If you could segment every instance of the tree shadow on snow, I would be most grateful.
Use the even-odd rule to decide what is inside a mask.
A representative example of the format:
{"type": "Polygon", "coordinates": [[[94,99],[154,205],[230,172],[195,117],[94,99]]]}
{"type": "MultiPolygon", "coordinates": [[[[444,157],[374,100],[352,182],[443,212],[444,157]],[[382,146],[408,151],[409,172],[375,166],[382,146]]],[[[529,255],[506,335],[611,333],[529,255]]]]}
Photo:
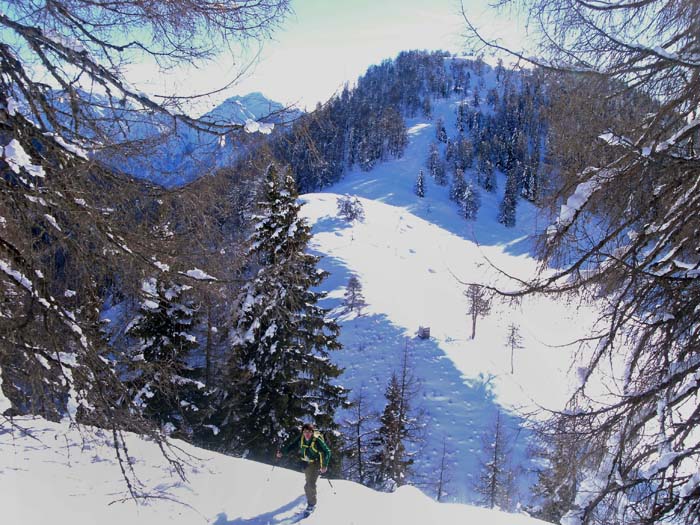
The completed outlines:
{"type": "MultiPolygon", "coordinates": [[[[342,324],[340,339],[343,347],[340,351],[331,353],[330,359],[345,370],[338,381],[351,391],[351,398],[362,390],[369,410],[382,411],[386,403],[384,393],[393,372],[398,372],[405,348],[409,349],[412,372],[421,382],[420,392],[411,405],[424,412],[425,440],[410,451],[416,453],[414,469],[417,478],[412,481],[421,484],[427,494],[433,495],[432,479],[440,465],[444,438],[450,451],[451,495],[461,501],[475,501],[474,480],[478,477],[484,437],[490,434],[495,416],[502,408],[496,400],[492,385],[493,377],[481,375],[466,377],[456,367],[453,361],[447,358],[437,338],[420,339],[411,329],[396,325],[386,314],[366,313],[359,315],[343,311],[340,289],[345,286],[352,272],[342,260],[326,255],[319,266],[331,274],[321,288],[335,292],[323,301],[323,307],[330,308],[342,324]]],[[[526,436],[523,432],[515,443],[510,443],[519,458],[525,458],[526,436]]],[[[519,417],[506,412],[501,415],[511,428],[518,428],[519,417]]],[[[339,421],[350,415],[341,412],[337,415],[339,421]]],[[[430,324],[430,319],[425,319],[426,326],[430,324]]],[[[480,351],[491,351],[486,347],[480,351]]]]}
{"type": "Polygon", "coordinates": [[[314,233],[323,232],[330,232],[337,231],[351,227],[352,223],[340,218],[336,216],[325,216],[313,223],[313,229],[314,233]]]}
{"type": "Polygon", "coordinates": [[[275,525],[287,521],[292,516],[288,513],[296,507],[300,506],[305,500],[303,495],[274,510],[251,518],[233,518],[230,521],[226,513],[219,513],[216,520],[211,525],[275,525]],[[282,517],[278,515],[283,514],[282,517]]]}

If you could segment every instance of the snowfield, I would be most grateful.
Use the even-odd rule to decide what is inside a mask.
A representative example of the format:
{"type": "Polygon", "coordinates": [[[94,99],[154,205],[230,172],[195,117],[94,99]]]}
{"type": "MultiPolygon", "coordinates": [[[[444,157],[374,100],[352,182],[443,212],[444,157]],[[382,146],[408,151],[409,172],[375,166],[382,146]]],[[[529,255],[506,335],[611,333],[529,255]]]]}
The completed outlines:
{"type": "MultiPolygon", "coordinates": [[[[172,441],[173,449],[185,463],[187,482],[183,482],[164,459],[156,445],[134,435],[127,435],[127,441],[142,487],[152,497],[138,503],[129,497],[106,432],[72,428],[67,422],[53,423],[38,419],[22,418],[15,421],[17,428],[4,430],[0,435],[0,505],[3,525],[282,525],[305,506],[303,474],[242,459],[234,458],[199,449],[179,441],[172,441]]],[[[440,524],[541,525],[545,523],[523,515],[509,514],[465,505],[437,503],[415,488],[406,486],[391,494],[377,492],[351,482],[335,480],[332,488],[325,479],[319,479],[319,507],[313,515],[302,521],[302,525],[413,525],[440,524]]]]}
{"type": "MultiPolygon", "coordinates": [[[[450,483],[446,489],[446,501],[475,502],[474,484],[479,474],[479,464],[497,412],[504,411],[515,465],[528,469],[534,466],[528,456],[529,432],[523,428],[523,415],[547,415],[542,409],[562,409],[578,382],[573,360],[575,352],[586,352],[571,342],[591,335],[596,317],[595,307],[543,297],[528,297],[517,303],[496,296],[489,315],[478,319],[473,340],[465,291],[469,283],[492,285],[506,291],[519,286],[514,277],[525,280],[535,275],[538,263],[532,255],[532,233],[546,227],[534,206],[523,199],[518,203],[516,227],[507,228],[495,221],[506,180],[499,174],[497,192],[488,193],[479,188],[482,204],[475,222],[459,217],[456,204],[449,199],[449,186],[437,186],[425,168],[430,143],[435,141],[435,123],[439,117],[445,122],[449,136],[453,136],[457,98],[433,101],[433,120],[417,118],[407,120],[409,143],[403,158],[383,162],[367,173],[357,169],[323,192],[302,195],[302,213],[313,227],[312,251],[323,256],[319,266],[331,274],[321,287],[329,293],[326,304],[342,326],[340,341],[344,348],[330,357],[345,369],[340,382],[355,393],[362,391],[369,404],[380,413],[385,404],[384,392],[393,371],[399,368],[404,351],[408,349],[416,378],[423,384],[413,407],[424,412],[426,441],[418,447],[412,480],[428,495],[436,497],[436,474],[443,453],[443,439],[447,445],[450,483]],[[353,274],[359,279],[367,306],[360,313],[347,311],[342,302],[348,281],[353,274]],[[338,215],[337,199],[345,195],[359,199],[364,209],[364,221],[347,222],[338,215]],[[510,325],[516,325],[523,340],[512,356],[506,341],[510,325]],[[421,200],[412,190],[420,169],[425,173],[426,195],[421,200]],[[430,339],[417,338],[419,326],[430,327],[430,339]]],[[[526,505],[528,479],[523,477],[516,500],[526,505]]],[[[465,176],[469,181],[475,174],[469,169],[465,176]]]]}

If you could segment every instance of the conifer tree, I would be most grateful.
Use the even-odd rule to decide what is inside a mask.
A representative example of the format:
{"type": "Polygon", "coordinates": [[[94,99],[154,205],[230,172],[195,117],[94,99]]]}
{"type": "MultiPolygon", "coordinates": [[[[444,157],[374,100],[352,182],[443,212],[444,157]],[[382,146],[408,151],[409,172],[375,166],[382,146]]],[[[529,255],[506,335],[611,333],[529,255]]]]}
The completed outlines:
{"type": "Polygon", "coordinates": [[[361,313],[361,309],[366,306],[366,302],[362,293],[362,285],[359,279],[354,275],[352,275],[349,280],[344,295],[344,303],[349,313],[356,309],[358,317],[361,313]]]}
{"type": "Polygon", "coordinates": [[[471,167],[473,160],[473,144],[469,139],[462,137],[457,142],[453,162],[454,168],[464,171],[471,167]]]}
{"type": "Polygon", "coordinates": [[[517,180],[515,170],[511,169],[507,174],[504,197],[499,207],[498,222],[507,227],[511,227],[515,226],[516,220],[517,192],[517,180]]]}
{"type": "Polygon", "coordinates": [[[399,380],[395,372],[393,372],[385,393],[387,404],[380,419],[381,425],[374,443],[378,450],[372,458],[374,465],[372,480],[372,486],[380,490],[393,491],[397,487],[405,484],[409,468],[413,460],[407,456],[404,440],[406,430],[405,419],[405,402],[399,380]]]}
{"type": "Polygon", "coordinates": [[[136,339],[137,344],[130,354],[128,370],[128,383],[135,405],[142,407],[145,415],[154,419],[170,433],[175,433],[181,437],[191,436],[194,428],[201,422],[207,412],[206,393],[202,381],[203,371],[190,366],[188,359],[198,346],[193,331],[197,318],[197,308],[185,295],[190,286],[176,285],[169,286],[152,278],[143,282],[142,291],[144,299],[137,315],[125,330],[127,334],[136,339]]]}
{"type": "Polygon", "coordinates": [[[397,158],[401,157],[408,143],[408,137],[405,123],[401,114],[392,105],[384,111],[381,122],[381,133],[384,137],[381,159],[386,158],[386,152],[397,158]]]}
{"type": "Polygon", "coordinates": [[[481,203],[480,194],[470,181],[468,182],[463,193],[460,205],[460,214],[467,220],[476,220],[481,203]]]}
{"type": "Polygon", "coordinates": [[[440,152],[437,143],[434,142],[429,145],[429,152],[427,162],[426,162],[428,170],[433,178],[436,167],[440,160],[440,152]]]}
{"type": "Polygon", "coordinates": [[[494,192],[497,188],[493,163],[491,160],[491,147],[486,140],[482,140],[479,146],[478,165],[478,182],[487,192],[494,192]]]}
{"type": "Polygon", "coordinates": [[[448,138],[444,122],[442,118],[438,118],[436,124],[436,139],[440,142],[447,143],[448,138]]]}
{"type": "Polygon", "coordinates": [[[448,138],[446,143],[445,154],[445,160],[448,162],[453,161],[455,156],[456,151],[456,147],[455,142],[451,139],[448,138]]]}
{"type": "Polygon", "coordinates": [[[447,180],[445,163],[441,156],[439,148],[437,143],[431,143],[429,150],[429,154],[427,164],[430,174],[438,185],[443,186],[447,185],[447,180]]]}
{"type": "Polygon", "coordinates": [[[300,217],[294,180],[289,172],[279,176],[274,166],[270,166],[265,177],[264,195],[250,241],[249,258],[259,268],[241,292],[232,340],[225,399],[226,418],[222,423],[230,447],[239,452],[249,451],[254,457],[269,458],[281,441],[304,421],[313,420],[318,428],[326,432],[335,430],[334,416],[336,409],[344,403],[347,394],[343,388],[331,383],[342,371],[328,360],[329,351],[340,349],[339,326],[326,318],[327,311],[316,304],[325,295],[314,290],[328,274],[316,268],[320,258],[306,253],[312,231],[304,219],[300,217]]]}
{"type": "Polygon", "coordinates": [[[465,99],[458,104],[456,111],[457,118],[456,119],[456,128],[460,133],[464,131],[466,127],[466,123],[468,108],[468,103],[465,99]]]}
{"type": "Polygon", "coordinates": [[[425,197],[425,180],[423,170],[421,169],[416,179],[414,187],[414,192],[417,196],[421,198],[425,197]]]}
{"type": "Polygon", "coordinates": [[[422,109],[423,115],[425,118],[432,119],[432,105],[428,96],[427,96],[423,99],[422,104],[422,109]]]}
{"type": "Polygon", "coordinates": [[[539,138],[535,139],[534,151],[523,168],[523,180],[521,194],[524,198],[532,202],[537,202],[541,195],[542,191],[541,185],[542,186],[539,157],[540,155],[539,138]]]}
{"type": "Polygon", "coordinates": [[[523,339],[520,333],[519,327],[515,323],[511,323],[508,328],[507,338],[506,341],[506,345],[510,350],[510,362],[511,374],[515,373],[514,372],[514,357],[515,349],[519,349],[523,348],[522,343],[523,339]]]}
{"type": "Polygon", "coordinates": [[[378,428],[379,415],[367,407],[367,399],[362,389],[351,402],[350,415],[345,421],[343,430],[347,447],[342,453],[345,458],[343,472],[344,478],[358,482],[365,485],[369,484],[370,469],[371,441],[375,438],[378,428]]]}
{"type": "Polygon", "coordinates": [[[505,420],[500,410],[498,410],[492,426],[484,437],[483,443],[480,474],[474,488],[481,497],[480,504],[492,508],[498,508],[512,511],[515,503],[515,481],[516,473],[511,463],[511,451],[509,447],[509,438],[506,433],[505,420]]]}
{"type": "Polygon", "coordinates": [[[490,314],[491,302],[487,289],[477,284],[470,284],[463,294],[467,297],[468,303],[468,309],[467,313],[472,322],[471,340],[475,338],[477,318],[490,314]]]}
{"type": "Polygon", "coordinates": [[[380,419],[381,424],[376,437],[372,442],[374,453],[371,459],[372,465],[372,471],[370,477],[370,485],[379,490],[392,491],[397,487],[407,483],[411,465],[415,462],[407,449],[408,443],[417,443],[421,438],[421,415],[415,412],[412,405],[418,393],[419,383],[412,373],[409,362],[408,348],[406,348],[402,359],[401,368],[398,373],[393,372],[385,393],[387,403],[380,419]]]}
{"type": "Polygon", "coordinates": [[[451,186],[449,194],[449,198],[454,201],[459,203],[462,199],[464,195],[467,185],[466,181],[464,177],[464,172],[460,169],[456,169],[453,176],[452,186],[451,186]]]}

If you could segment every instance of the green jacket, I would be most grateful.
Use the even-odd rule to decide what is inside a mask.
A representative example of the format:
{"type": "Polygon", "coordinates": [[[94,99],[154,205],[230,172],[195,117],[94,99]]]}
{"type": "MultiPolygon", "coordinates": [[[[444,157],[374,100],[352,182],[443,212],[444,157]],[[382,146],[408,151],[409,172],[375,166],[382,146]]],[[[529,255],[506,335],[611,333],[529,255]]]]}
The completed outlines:
{"type": "Polygon", "coordinates": [[[281,450],[283,453],[288,454],[296,450],[301,460],[307,462],[311,462],[320,461],[320,467],[323,468],[328,466],[331,455],[331,451],[325,442],[320,432],[316,431],[309,441],[304,439],[303,433],[287,441],[283,446],[281,450]]]}

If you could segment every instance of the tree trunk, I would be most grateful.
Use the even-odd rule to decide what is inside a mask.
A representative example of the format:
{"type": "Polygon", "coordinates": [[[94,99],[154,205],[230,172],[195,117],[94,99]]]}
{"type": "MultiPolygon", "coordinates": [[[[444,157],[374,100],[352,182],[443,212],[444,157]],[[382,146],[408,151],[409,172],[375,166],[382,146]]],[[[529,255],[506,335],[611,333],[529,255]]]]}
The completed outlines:
{"type": "Polygon", "coordinates": [[[212,352],[213,343],[212,340],[212,325],[211,318],[212,312],[211,303],[207,302],[207,332],[205,350],[205,384],[208,389],[211,385],[212,352]]]}
{"type": "Polygon", "coordinates": [[[511,374],[514,374],[514,346],[515,345],[511,344],[511,353],[510,358],[511,370],[511,374]]]}

